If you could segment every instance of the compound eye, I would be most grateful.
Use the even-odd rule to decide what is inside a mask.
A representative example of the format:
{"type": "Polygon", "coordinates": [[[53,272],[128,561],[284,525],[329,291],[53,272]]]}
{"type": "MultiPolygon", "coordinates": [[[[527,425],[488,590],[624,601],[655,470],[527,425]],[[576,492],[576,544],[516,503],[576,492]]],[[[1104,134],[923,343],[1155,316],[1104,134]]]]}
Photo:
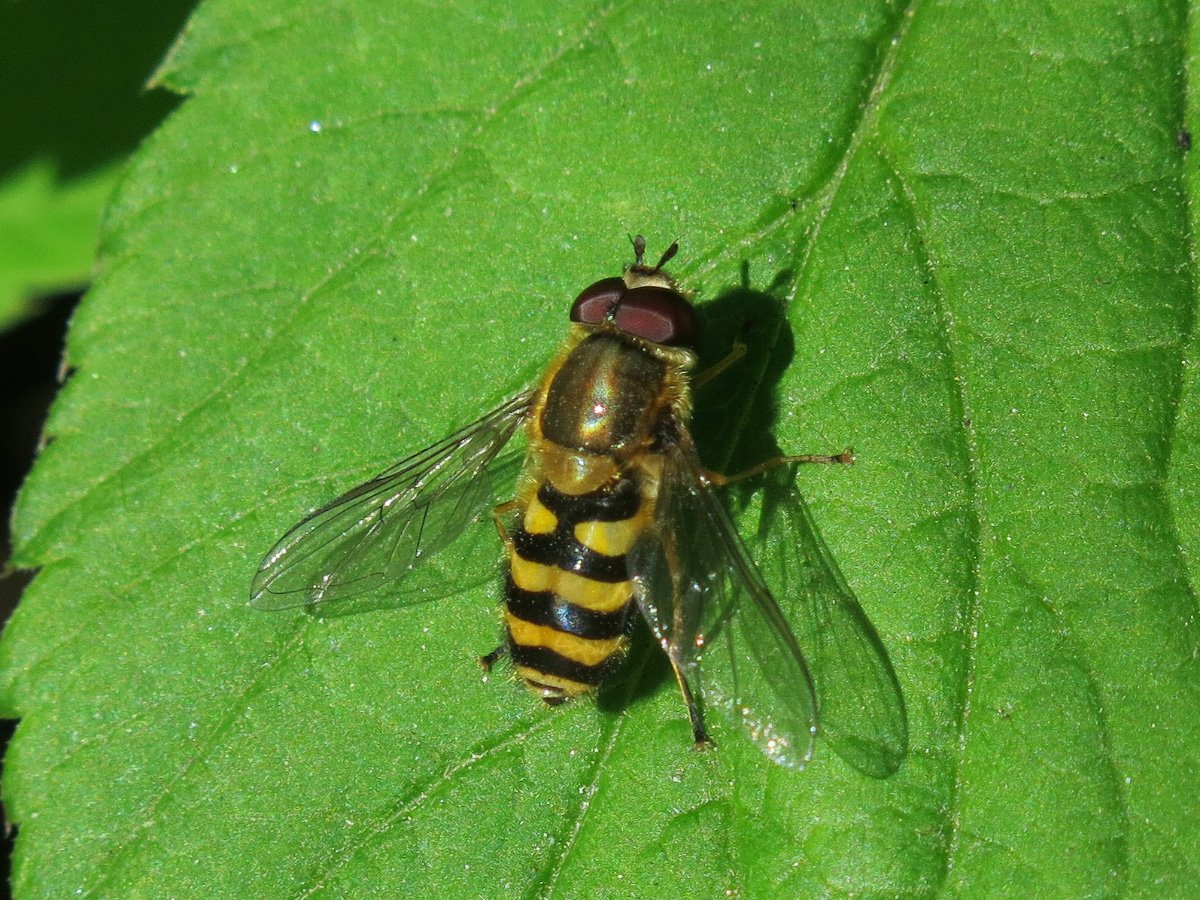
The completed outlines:
{"type": "Polygon", "coordinates": [[[627,289],[625,282],[621,277],[610,277],[599,281],[584,289],[575,300],[570,313],[570,321],[590,325],[597,325],[606,320],[614,307],[621,299],[627,289]]]}
{"type": "Polygon", "coordinates": [[[630,290],[623,295],[614,317],[614,323],[620,330],[647,341],[670,346],[696,347],[699,335],[699,323],[694,309],[690,302],[678,292],[669,288],[657,286],[645,286],[630,290]]]}

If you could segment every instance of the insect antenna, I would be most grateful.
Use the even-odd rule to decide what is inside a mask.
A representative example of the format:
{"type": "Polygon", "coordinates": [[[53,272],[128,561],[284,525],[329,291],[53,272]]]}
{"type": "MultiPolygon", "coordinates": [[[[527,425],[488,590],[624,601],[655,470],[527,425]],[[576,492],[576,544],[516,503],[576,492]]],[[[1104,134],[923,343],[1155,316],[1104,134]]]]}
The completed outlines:
{"type": "Polygon", "coordinates": [[[665,251],[652,271],[657,272],[661,271],[664,265],[672,259],[676,254],[679,248],[678,241],[674,241],[665,251]]]}
{"type": "Polygon", "coordinates": [[[636,236],[627,236],[630,240],[635,252],[635,266],[643,266],[646,243],[644,236],[640,234],[636,236]]]}
{"type": "Polygon", "coordinates": [[[679,249],[678,241],[673,242],[662,255],[656,265],[650,269],[645,268],[644,259],[646,244],[646,239],[640,235],[629,237],[635,252],[635,262],[634,267],[649,273],[657,273],[675,256],[679,249]]]}

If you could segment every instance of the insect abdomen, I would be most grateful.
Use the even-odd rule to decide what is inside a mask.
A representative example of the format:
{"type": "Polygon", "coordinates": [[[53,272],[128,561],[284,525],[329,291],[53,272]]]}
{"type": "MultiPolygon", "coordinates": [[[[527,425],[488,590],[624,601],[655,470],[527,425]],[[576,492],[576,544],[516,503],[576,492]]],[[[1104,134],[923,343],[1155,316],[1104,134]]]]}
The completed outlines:
{"type": "Polygon", "coordinates": [[[644,527],[648,513],[642,491],[632,477],[623,477],[615,483],[583,494],[566,494],[546,479],[529,503],[510,543],[510,568],[505,588],[507,639],[517,673],[532,690],[551,704],[592,691],[608,674],[626,646],[634,594],[624,557],[644,527]]]}

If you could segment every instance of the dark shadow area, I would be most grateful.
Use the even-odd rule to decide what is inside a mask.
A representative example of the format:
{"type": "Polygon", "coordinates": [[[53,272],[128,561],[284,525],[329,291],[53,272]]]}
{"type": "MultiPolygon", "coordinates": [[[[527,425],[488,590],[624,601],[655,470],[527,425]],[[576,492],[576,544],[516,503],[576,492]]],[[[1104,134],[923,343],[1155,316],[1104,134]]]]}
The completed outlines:
{"type": "MultiPolygon", "coordinates": [[[[679,580],[685,584],[698,579],[704,593],[692,593],[691,621],[700,623],[710,651],[740,654],[755,646],[772,647],[783,631],[790,631],[805,661],[763,656],[781,667],[753,674],[748,656],[740,675],[753,695],[755,679],[794,686],[793,702],[758,708],[758,715],[798,715],[819,726],[825,743],[860,773],[883,779],[896,772],[907,754],[907,726],[903,695],[885,648],[830,554],[795,484],[795,464],[758,473],[720,490],[722,500],[735,510],[758,503],[757,533],[744,535],[752,562],[738,576],[737,558],[699,507],[678,505],[679,522],[667,524],[678,542],[679,580]],[[749,585],[751,565],[774,596],[755,601],[748,588],[739,595],[736,584],[749,585]],[[714,562],[730,566],[728,595],[721,592],[722,577],[705,580],[714,562]],[[799,681],[802,673],[814,690],[810,694],[799,681]],[[775,607],[773,615],[754,612],[775,607]]],[[[695,411],[692,428],[702,460],[713,470],[736,476],[782,454],[772,434],[780,413],[778,386],[794,355],[794,337],[783,313],[792,273],[783,271],[765,291],[752,290],[745,266],[741,285],[700,308],[706,335],[695,380],[695,411]],[[746,348],[741,357],[729,357],[735,347],[746,348]]],[[[673,682],[670,664],[645,626],[637,626],[626,669],[600,697],[599,707],[612,714],[673,682]]],[[[730,697],[741,696],[736,673],[723,683],[707,668],[703,674],[730,697]]],[[[789,452],[840,454],[845,448],[788,448],[789,452]]],[[[670,590],[671,579],[659,576],[652,584],[670,590]]],[[[702,711],[705,700],[696,684],[692,685],[702,711]]]]}
{"type": "MultiPolygon", "coordinates": [[[[619,665],[602,684],[596,694],[596,706],[606,714],[617,715],[631,705],[645,700],[669,683],[673,685],[675,681],[667,656],[659,647],[640,615],[634,613],[635,621],[628,651],[619,665]]],[[[687,712],[682,696],[676,691],[679,696],[679,711],[683,720],[687,720],[687,712]]]]}
{"type": "Polygon", "coordinates": [[[46,159],[57,163],[60,178],[66,180],[126,157],[180,100],[164,91],[146,91],[144,87],[194,6],[194,0],[132,0],[122,3],[82,3],[65,0],[0,3],[0,32],[5,44],[0,59],[0,179],[34,159],[46,159]]]}
{"type": "MultiPolygon", "coordinates": [[[[702,461],[710,468],[729,475],[781,454],[772,432],[778,413],[777,387],[794,356],[794,337],[784,314],[786,293],[794,275],[789,271],[779,273],[763,291],[750,287],[748,266],[743,264],[742,285],[725,292],[712,301],[699,307],[703,325],[703,337],[696,379],[703,381],[705,371],[722,361],[738,343],[745,345],[745,354],[718,375],[696,387],[692,430],[702,461]]],[[[792,448],[802,453],[812,448],[792,448]]]]}
{"type": "MultiPolygon", "coordinates": [[[[77,292],[44,299],[35,304],[36,314],[9,330],[0,333],[0,503],[5,513],[0,529],[0,560],[7,562],[11,555],[10,513],[17,491],[33,462],[47,412],[58,387],[57,373],[62,357],[67,323],[81,295],[77,292]]],[[[32,574],[24,572],[0,575],[0,622],[6,621],[32,574]]]]}
{"type": "MultiPolygon", "coordinates": [[[[58,387],[57,378],[68,320],[80,297],[80,292],[48,298],[35,304],[36,314],[10,330],[0,333],[0,506],[4,512],[0,530],[0,561],[6,564],[11,555],[10,513],[16,494],[34,459],[48,409],[58,387]]],[[[4,568],[0,572],[0,623],[7,622],[22,593],[34,574],[30,572],[11,572],[4,568]]],[[[8,896],[9,875],[15,830],[7,821],[0,843],[0,896],[8,896]]],[[[0,720],[0,749],[6,751],[17,722],[0,720]]]]}

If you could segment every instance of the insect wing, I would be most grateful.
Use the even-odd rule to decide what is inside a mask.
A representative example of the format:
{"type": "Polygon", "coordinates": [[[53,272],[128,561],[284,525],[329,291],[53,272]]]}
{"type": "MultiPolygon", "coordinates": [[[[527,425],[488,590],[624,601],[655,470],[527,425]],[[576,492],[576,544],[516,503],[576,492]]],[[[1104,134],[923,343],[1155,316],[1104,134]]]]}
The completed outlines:
{"type": "Polygon", "coordinates": [[[630,557],[640,610],[694,695],[702,698],[704,712],[745,730],[765,755],[778,764],[802,769],[811,758],[817,718],[816,698],[805,661],[784,617],[739,536],[720,499],[708,485],[693,446],[687,441],[667,459],[660,483],[656,523],[630,557]]]}
{"type": "Polygon", "coordinates": [[[760,529],[763,570],[785,604],[813,676],[819,699],[820,730],[823,736],[845,761],[865,774],[882,778],[894,773],[907,753],[907,725],[902,693],[881,641],[838,569],[815,525],[801,494],[792,488],[790,476],[786,484],[770,483],[764,494],[760,529]]]}
{"type": "Polygon", "coordinates": [[[530,405],[531,393],[526,391],[441,441],[409,457],[306,517],[289,531],[265,557],[252,583],[251,604],[268,611],[352,597],[404,576],[454,541],[495,501],[488,469],[522,422],[530,405]]]}

